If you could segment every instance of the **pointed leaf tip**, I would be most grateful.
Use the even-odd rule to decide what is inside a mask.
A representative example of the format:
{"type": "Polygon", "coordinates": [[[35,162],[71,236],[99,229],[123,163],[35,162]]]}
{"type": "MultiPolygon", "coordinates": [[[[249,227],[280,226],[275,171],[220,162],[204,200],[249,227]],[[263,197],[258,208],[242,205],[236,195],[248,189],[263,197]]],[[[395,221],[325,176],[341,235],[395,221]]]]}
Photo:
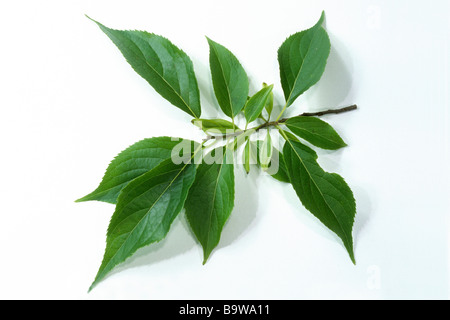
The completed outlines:
{"type": "Polygon", "coordinates": [[[353,248],[350,248],[346,247],[347,250],[350,258],[354,266],[355,265],[356,267],[356,262],[354,254],[353,248]]]}
{"type": "Polygon", "coordinates": [[[80,198],[74,201],[76,203],[84,202],[84,197],[80,198]]]}
{"type": "Polygon", "coordinates": [[[249,81],[246,73],[239,61],[232,52],[222,45],[206,37],[209,45],[209,53],[210,67],[214,91],[218,103],[223,112],[230,118],[234,118],[244,107],[248,98],[249,86],[249,81]]]}
{"type": "Polygon", "coordinates": [[[197,169],[197,174],[194,182],[189,191],[185,204],[185,213],[190,226],[197,239],[203,247],[203,264],[205,264],[214,249],[218,245],[223,228],[231,213],[234,206],[235,192],[235,186],[234,165],[225,163],[227,157],[225,148],[217,148],[209,153],[205,158],[205,162],[200,164],[197,169]],[[206,164],[206,159],[213,159],[214,156],[217,161],[210,164],[206,164]]]}
{"type": "Polygon", "coordinates": [[[323,10],[322,12],[318,23],[321,25],[324,23],[325,19],[325,11],[323,10]]]}
{"type": "Polygon", "coordinates": [[[98,25],[103,25],[89,16],[90,15],[85,14],[86,19],[87,18],[98,25]]]}
{"type": "Polygon", "coordinates": [[[207,262],[209,258],[210,254],[206,255],[208,256],[204,255],[204,259],[203,260],[202,265],[205,265],[207,262]]]}
{"type": "Polygon", "coordinates": [[[342,177],[334,173],[329,173],[324,171],[317,162],[317,154],[307,146],[295,141],[287,140],[283,149],[283,153],[285,157],[285,162],[290,180],[294,189],[303,205],[329,229],[338,235],[342,240],[351,260],[355,264],[352,232],[356,210],[356,205],[353,193],[342,177]]]}
{"type": "Polygon", "coordinates": [[[170,158],[161,162],[158,166],[130,182],[121,192],[118,199],[116,209],[109,224],[107,234],[107,245],[102,263],[92,286],[103,279],[119,264],[125,261],[139,249],[150,244],[161,241],[167,234],[172,223],[182,209],[189,190],[195,178],[197,168],[192,164],[174,164],[170,158]]]}
{"type": "Polygon", "coordinates": [[[285,124],[294,134],[303,139],[318,147],[325,149],[332,150],[336,150],[347,146],[343,140],[331,125],[320,119],[315,117],[306,117],[299,116],[288,119],[285,124]]]}
{"type": "Polygon", "coordinates": [[[297,33],[287,38],[278,51],[278,58],[280,69],[280,76],[282,86],[286,100],[286,105],[289,106],[302,94],[319,81],[325,69],[326,63],[330,52],[331,44],[327,33],[321,26],[325,18],[324,12],[317,23],[311,28],[297,33]]]}
{"type": "Polygon", "coordinates": [[[249,98],[246,104],[244,111],[245,117],[248,123],[255,121],[261,114],[264,108],[268,103],[271,97],[272,92],[273,88],[273,84],[269,86],[265,86],[253,96],[249,98]]]}
{"type": "Polygon", "coordinates": [[[184,151],[183,146],[189,146],[193,147],[193,141],[172,137],[155,137],[141,140],[127,148],[117,155],[110,163],[98,187],[92,192],[75,201],[82,202],[95,200],[115,204],[121,191],[129,182],[151,170],[165,160],[171,158],[172,150],[178,146],[184,151]]]}
{"type": "Polygon", "coordinates": [[[166,38],[155,34],[142,31],[132,30],[119,30],[111,29],[92,19],[117,47],[136,73],[146,80],[161,96],[175,106],[196,118],[199,118],[201,114],[200,97],[198,85],[194,70],[193,64],[188,55],[166,38]]]}

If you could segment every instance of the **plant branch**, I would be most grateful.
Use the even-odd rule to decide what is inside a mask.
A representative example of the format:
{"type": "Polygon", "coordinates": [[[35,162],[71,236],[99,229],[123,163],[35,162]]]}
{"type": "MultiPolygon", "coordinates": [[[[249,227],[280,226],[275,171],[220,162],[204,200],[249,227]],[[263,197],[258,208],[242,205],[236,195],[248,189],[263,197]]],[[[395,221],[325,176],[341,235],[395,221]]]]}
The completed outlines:
{"type": "Polygon", "coordinates": [[[329,114],[338,114],[347,112],[352,111],[357,109],[357,105],[352,105],[350,106],[338,109],[331,109],[329,110],[312,113],[304,113],[299,116],[321,116],[329,114]]]}
{"type": "MultiPolygon", "coordinates": [[[[254,130],[256,132],[262,129],[267,128],[273,126],[277,126],[286,122],[289,118],[284,118],[279,120],[270,122],[266,122],[256,127],[248,129],[235,132],[230,134],[214,136],[209,135],[203,140],[204,142],[215,139],[225,139],[235,137],[245,133],[250,130],[254,130]]],[[[353,105],[338,109],[333,109],[322,111],[310,113],[303,113],[297,116],[310,117],[317,116],[321,116],[329,114],[339,114],[355,110],[357,109],[357,105],[353,105]]]]}

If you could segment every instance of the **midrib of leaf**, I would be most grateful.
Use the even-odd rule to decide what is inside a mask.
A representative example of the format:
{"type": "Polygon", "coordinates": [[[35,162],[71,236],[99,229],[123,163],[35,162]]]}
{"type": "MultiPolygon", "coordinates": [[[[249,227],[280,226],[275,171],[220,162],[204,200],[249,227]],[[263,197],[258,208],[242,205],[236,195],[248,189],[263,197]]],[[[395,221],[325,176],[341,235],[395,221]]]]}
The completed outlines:
{"type": "Polygon", "coordinates": [[[352,243],[349,240],[343,227],[334,211],[325,199],[325,197],[321,190],[318,186],[310,173],[308,169],[292,144],[288,138],[287,141],[290,145],[292,149],[293,150],[307,172],[310,179],[319,192],[323,199],[324,199],[327,206],[333,214],[341,229],[345,238],[347,243],[350,244],[352,243]]]}
{"type": "MultiPolygon", "coordinates": [[[[144,62],[164,81],[175,93],[181,100],[184,105],[191,111],[192,115],[194,115],[195,118],[198,118],[196,114],[186,102],[184,99],[173,87],[154,67],[149,64],[145,58],[143,58],[144,62]]],[[[138,46],[133,43],[138,49],[143,57],[144,57],[143,53],[141,49],[138,46]]],[[[162,65],[162,63],[157,54],[156,55],[158,58],[161,65],[162,65]]],[[[175,70],[175,72],[177,72],[176,68],[174,68],[175,70]]],[[[179,54],[177,53],[176,53],[177,55],[179,54]]],[[[184,65],[184,60],[183,63],[184,65]]]]}
{"type": "MultiPolygon", "coordinates": [[[[216,193],[220,177],[221,172],[223,167],[223,164],[220,164],[220,167],[216,181],[214,189],[214,192],[212,204],[210,213],[209,218],[208,226],[209,226],[207,234],[207,244],[209,247],[209,237],[211,229],[212,219],[213,212],[214,210],[214,206],[216,195],[216,193]]],[[[203,264],[205,264],[207,258],[204,258],[203,264]]]]}
{"type": "MultiPolygon", "coordinates": [[[[170,87],[181,100],[184,104],[191,112],[193,116],[197,118],[197,115],[186,102],[183,97],[179,94],[171,84],[165,79],[164,78],[155,68],[144,59],[145,63],[154,71],[155,71],[158,76],[170,87]]],[[[175,72],[177,72],[176,68],[175,67],[175,72]]],[[[159,60],[160,62],[162,66],[161,60],[159,60]]],[[[141,52],[142,54],[142,51],[138,48],[141,52]]],[[[157,54],[158,58],[159,59],[159,56],[157,54]]],[[[179,81],[178,84],[180,84],[179,81]]],[[[184,61],[183,62],[184,64],[184,61]]],[[[180,90],[181,92],[181,89],[180,90]]]]}
{"type": "MultiPolygon", "coordinates": [[[[186,163],[182,168],[175,177],[171,180],[169,184],[159,196],[152,205],[133,228],[127,235],[121,246],[120,246],[114,254],[109,260],[109,261],[102,270],[106,270],[110,265],[113,260],[125,244],[126,242],[137,227],[149,213],[152,209],[158,202],[161,198],[167,191],[173,183],[178,177],[185,169],[189,163],[186,163]]],[[[89,290],[91,290],[96,283],[97,278],[91,286],[89,290]]],[[[150,235],[153,235],[155,231],[152,231],[154,232],[150,235]]]]}
{"type": "MultiPolygon", "coordinates": [[[[134,171],[138,171],[145,170],[144,168],[139,168],[135,169],[129,169],[114,177],[116,178],[120,177],[126,174],[134,171]]],[[[124,183],[110,187],[101,191],[100,193],[104,193],[120,186],[128,182],[124,182],[124,183]]],[[[137,157],[135,158],[129,159],[121,163],[120,165],[122,165],[131,160],[140,159],[148,159],[148,157],[137,157]]],[[[155,159],[163,159],[165,158],[157,157],[152,158],[155,159]]],[[[137,149],[140,150],[144,150],[149,148],[143,148],[141,149],[137,149]]],[[[147,172],[149,171],[148,169],[147,172]]]]}
{"type": "MultiPolygon", "coordinates": [[[[131,233],[132,234],[136,228],[148,214],[154,206],[161,198],[167,191],[168,189],[173,183],[177,178],[185,169],[190,163],[186,163],[178,173],[171,181],[169,184],[156,200],[147,212],[139,221],[127,235],[124,242],[122,244],[116,252],[110,259],[109,261],[103,269],[104,270],[107,268],[128,239],[131,233]]],[[[204,143],[202,143],[194,152],[190,160],[192,161],[192,160],[195,156],[202,148],[204,143]]],[[[98,274],[96,278],[90,287],[89,292],[94,286],[100,278],[98,277],[99,275],[98,274]]],[[[115,230],[117,226],[113,229],[115,230]]]]}
{"type": "Polygon", "coordinates": [[[299,127],[295,127],[299,130],[304,132],[309,133],[315,136],[316,137],[318,137],[326,140],[332,143],[332,144],[336,144],[336,142],[332,140],[331,141],[328,137],[321,135],[317,134],[311,131],[309,131],[299,127]]]}
{"type": "MultiPolygon", "coordinates": [[[[307,52],[305,56],[302,60],[302,61],[301,65],[294,82],[292,88],[291,86],[291,91],[287,100],[286,99],[286,104],[290,102],[289,101],[291,97],[300,74],[303,68],[304,64],[304,63],[306,59],[310,53],[310,48],[313,41],[311,39],[311,42],[309,43],[307,52]]],[[[299,44],[300,46],[300,43],[299,44]]],[[[300,51],[301,53],[301,50],[300,51]]]]}
{"type": "Polygon", "coordinates": [[[231,98],[231,93],[230,93],[228,85],[226,81],[225,74],[223,69],[221,59],[220,61],[218,53],[217,51],[214,45],[212,46],[215,53],[218,61],[219,61],[219,65],[223,79],[226,84],[226,88],[228,96],[230,109],[231,111],[232,119],[234,119],[234,112],[232,103],[231,98]]]}
{"type": "MultiPolygon", "coordinates": [[[[135,169],[129,169],[124,171],[116,176],[117,177],[119,177],[125,174],[133,171],[144,170],[144,168],[139,168],[135,169]]],[[[136,158],[129,159],[121,163],[120,164],[117,168],[132,160],[143,159],[149,159],[149,157],[134,157],[136,158]]],[[[152,157],[152,159],[159,159],[164,160],[167,158],[161,157],[152,157]]],[[[148,169],[147,171],[149,171],[148,169]]]]}
{"type": "MultiPolygon", "coordinates": [[[[144,216],[145,216],[150,212],[153,207],[165,193],[167,190],[176,179],[181,172],[185,169],[186,165],[184,166],[176,176],[170,183],[163,191],[160,196],[156,199],[154,203],[147,212],[144,216]]],[[[124,219],[117,223],[117,224],[114,228],[114,229],[109,232],[111,234],[117,229],[118,225],[124,221],[126,219],[124,219]]],[[[177,170],[174,170],[167,172],[154,176],[154,178],[158,177],[171,172],[176,171],[177,170]]],[[[144,190],[141,194],[135,197],[135,200],[139,198],[149,190],[144,190]]],[[[126,208],[132,203],[130,202],[129,202],[122,208],[122,212],[126,208]]],[[[165,183],[161,182],[161,183],[155,185],[153,188],[158,186],[165,183]]],[[[145,180],[144,182],[137,186],[139,186],[147,182],[145,180]]],[[[137,225],[141,222],[143,218],[141,218],[137,225]]],[[[128,233],[131,233],[134,231],[134,227],[133,230],[128,233]]]]}

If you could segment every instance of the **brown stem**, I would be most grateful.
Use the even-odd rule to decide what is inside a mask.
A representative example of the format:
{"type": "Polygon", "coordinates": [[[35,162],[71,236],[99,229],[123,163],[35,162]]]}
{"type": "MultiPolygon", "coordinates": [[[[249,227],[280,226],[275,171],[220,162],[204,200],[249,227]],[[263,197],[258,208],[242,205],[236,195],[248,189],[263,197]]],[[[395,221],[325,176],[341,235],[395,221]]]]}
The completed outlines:
{"type": "MultiPolygon", "coordinates": [[[[238,131],[231,134],[216,136],[207,136],[203,141],[205,142],[209,140],[218,139],[224,139],[238,136],[250,130],[255,130],[255,132],[268,127],[272,126],[276,126],[280,124],[284,123],[290,118],[285,118],[277,121],[269,122],[264,123],[257,127],[245,130],[238,131]]],[[[347,112],[352,111],[357,109],[357,105],[353,105],[338,109],[332,109],[324,111],[309,113],[305,113],[298,115],[301,116],[306,117],[321,116],[329,114],[338,114],[347,112]]]]}
{"type": "Polygon", "coordinates": [[[323,111],[312,113],[304,113],[299,116],[321,116],[329,114],[338,114],[347,112],[352,111],[357,109],[357,105],[352,105],[350,106],[338,109],[334,109],[323,111]]]}

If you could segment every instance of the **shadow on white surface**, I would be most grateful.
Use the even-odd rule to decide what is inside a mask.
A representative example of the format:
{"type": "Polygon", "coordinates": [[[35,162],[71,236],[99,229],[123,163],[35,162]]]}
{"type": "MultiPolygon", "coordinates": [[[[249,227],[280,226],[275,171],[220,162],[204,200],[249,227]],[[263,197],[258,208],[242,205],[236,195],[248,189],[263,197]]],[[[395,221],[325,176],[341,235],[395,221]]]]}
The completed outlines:
{"type": "Polygon", "coordinates": [[[368,223],[368,222],[373,211],[372,204],[370,197],[367,191],[357,186],[352,186],[352,188],[356,202],[356,206],[357,212],[354,224],[353,230],[353,234],[355,250],[356,251],[359,236],[368,223]]]}
{"type": "Polygon", "coordinates": [[[352,83],[353,63],[351,59],[351,55],[347,50],[342,42],[331,34],[330,35],[332,45],[330,53],[327,63],[325,71],[319,82],[298,98],[301,104],[307,106],[308,111],[319,111],[327,109],[332,109],[340,107],[349,100],[348,104],[353,104],[351,93],[352,83]]]}
{"type": "Polygon", "coordinates": [[[229,219],[224,228],[220,242],[216,250],[218,250],[231,244],[250,230],[250,226],[255,219],[258,208],[258,185],[257,181],[260,175],[259,169],[254,166],[252,167],[249,175],[247,177],[245,172],[241,170],[242,164],[235,168],[235,205],[229,219]]]}
{"type": "MultiPolygon", "coordinates": [[[[203,258],[202,249],[190,228],[183,211],[173,223],[166,238],[159,242],[140,249],[131,257],[112,271],[106,278],[129,269],[144,266],[150,266],[180,256],[196,247],[199,263],[203,258]]],[[[300,112],[326,109],[339,107],[343,101],[347,99],[352,85],[351,74],[340,53],[344,51],[340,43],[333,38],[333,45],[325,72],[320,82],[303,95],[298,98],[298,103],[308,105],[307,109],[301,110],[300,112]]],[[[258,179],[261,175],[259,168],[253,167],[248,177],[238,165],[235,170],[235,205],[230,217],[223,229],[221,239],[216,249],[212,252],[210,259],[214,256],[214,252],[232,244],[250,230],[258,211],[258,179]]],[[[290,204],[302,222],[314,231],[331,240],[342,244],[339,238],[325,227],[302,206],[294,191],[285,194],[286,202],[290,204]]],[[[355,188],[358,208],[357,223],[355,223],[355,244],[357,244],[357,236],[366,223],[370,212],[370,202],[366,193],[359,188],[355,188]]],[[[203,107],[207,115],[220,116],[219,106],[215,100],[212,85],[207,80],[200,77],[198,82],[203,100],[203,107]],[[218,115],[211,115],[217,111],[218,115]]],[[[320,164],[329,172],[337,172],[341,166],[340,161],[342,150],[334,151],[321,150],[314,148],[318,152],[320,164]]],[[[250,90],[257,91],[257,87],[252,82],[250,90]]],[[[290,111],[290,116],[295,115],[297,111],[290,111]]],[[[200,65],[199,69],[204,69],[207,65],[200,65]]]]}
{"type": "MultiPolygon", "coordinates": [[[[134,255],[121,264],[116,267],[103,281],[117,273],[130,269],[143,266],[150,266],[168,260],[172,259],[189,251],[196,247],[198,252],[198,260],[200,264],[203,259],[203,255],[201,246],[197,241],[188,223],[183,210],[173,223],[166,238],[159,242],[151,244],[138,250],[134,255]]],[[[256,180],[259,176],[258,170],[254,169],[248,177],[245,177],[243,171],[236,167],[235,174],[236,191],[235,196],[235,206],[231,215],[223,230],[221,240],[218,246],[212,253],[210,259],[216,251],[231,244],[245,233],[249,228],[255,218],[258,207],[257,184],[256,180]]]]}
{"type": "Polygon", "coordinates": [[[183,211],[175,220],[172,224],[167,236],[160,242],[151,244],[143,248],[137,250],[135,254],[129,258],[124,262],[120,264],[109,273],[102,282],[106,281],[110,277],[125,270],[131,269],[133,268],[153,265],[174,258],[191,250],[195,245],[195,240],[184,230],[188,225],[183,211]]]}

